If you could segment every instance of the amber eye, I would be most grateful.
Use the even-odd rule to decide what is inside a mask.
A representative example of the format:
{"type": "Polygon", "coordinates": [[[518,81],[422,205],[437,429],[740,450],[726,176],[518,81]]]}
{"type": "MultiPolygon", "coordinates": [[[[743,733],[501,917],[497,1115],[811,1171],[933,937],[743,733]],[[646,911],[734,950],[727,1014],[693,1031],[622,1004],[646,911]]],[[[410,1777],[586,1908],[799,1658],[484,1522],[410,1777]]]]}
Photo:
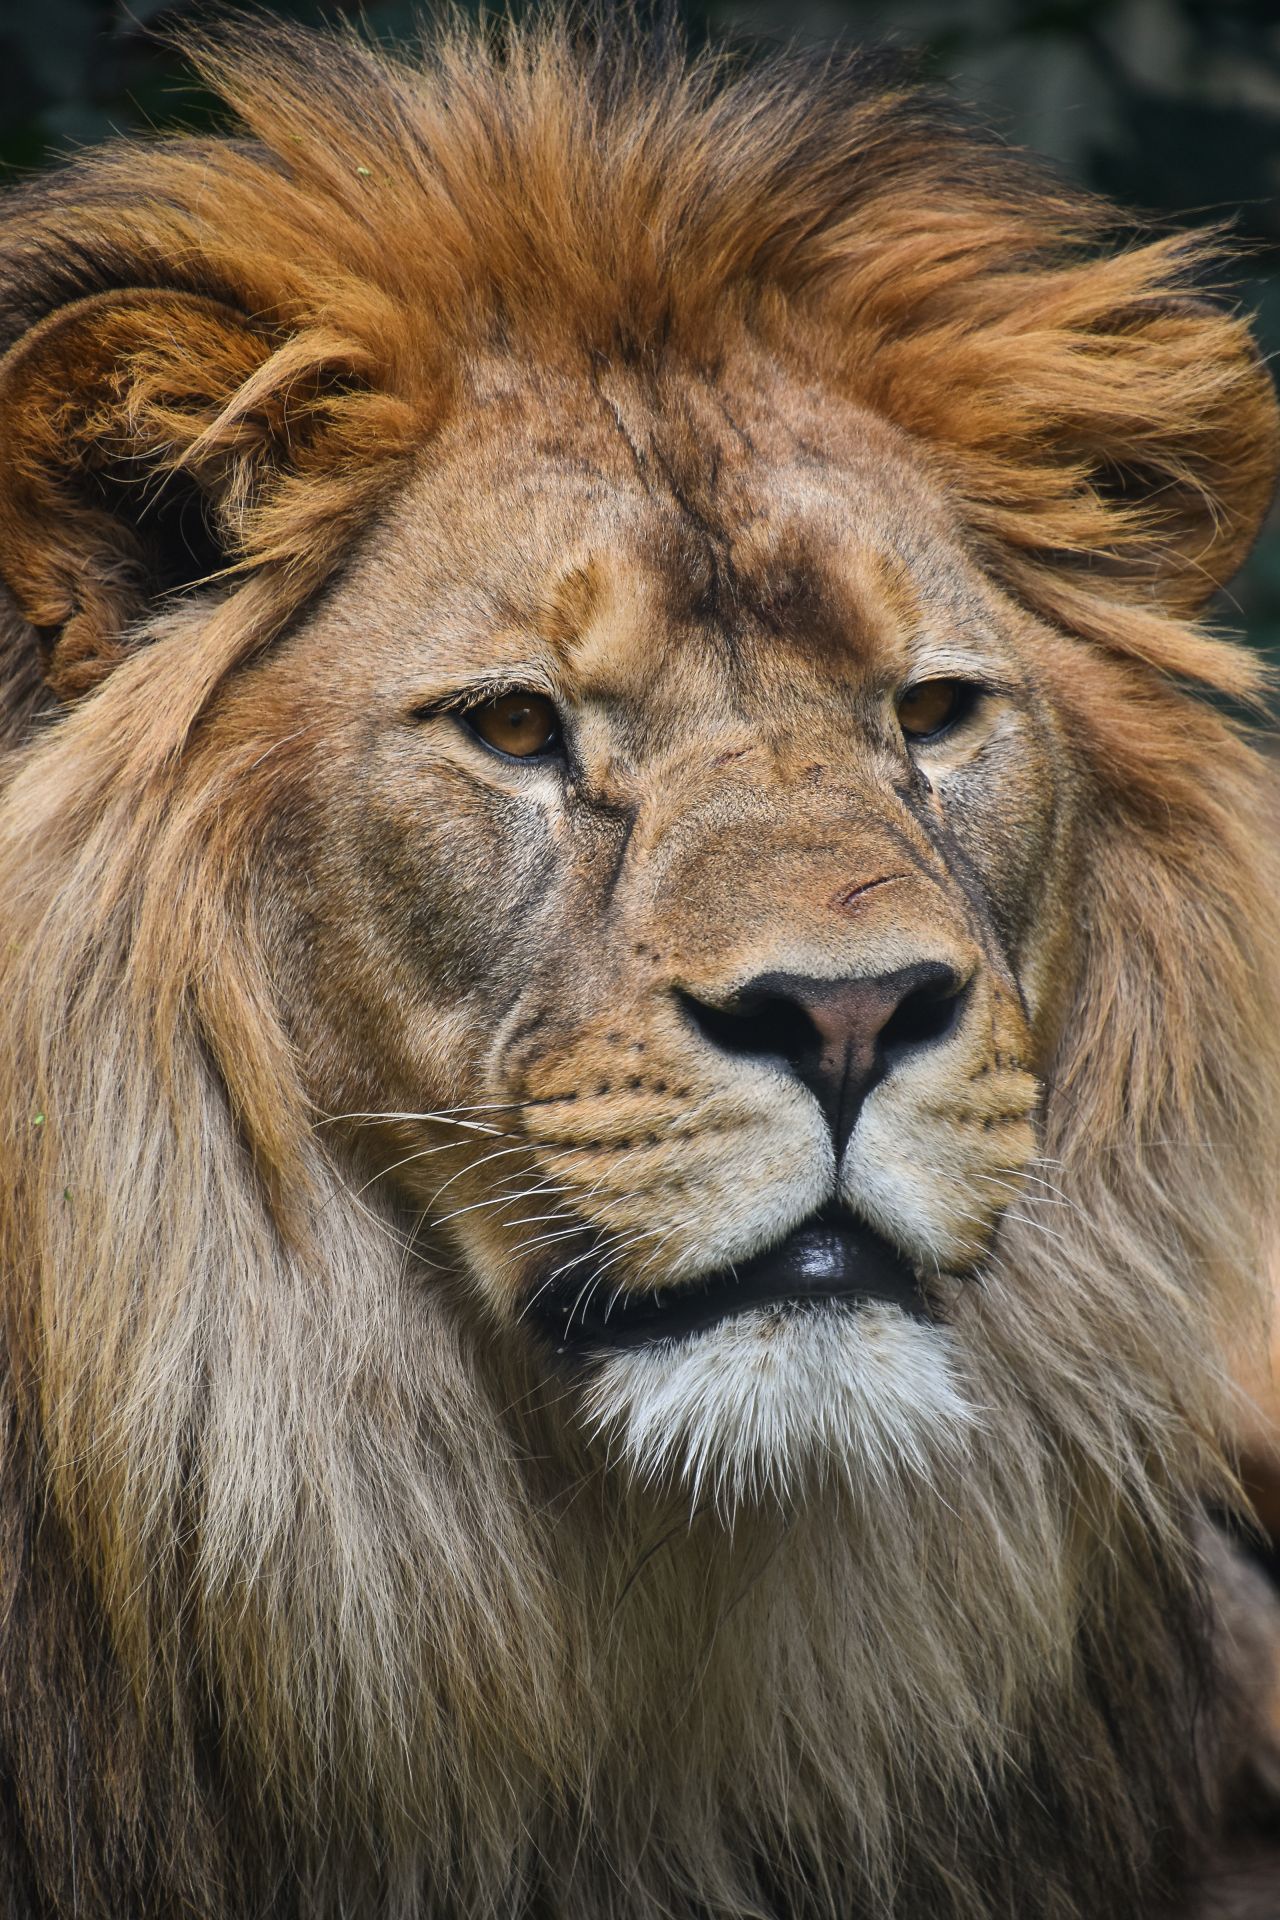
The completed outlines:
{"type": "Polygon", "coordinates": [[[977,689],[959,679],[939,679],[919,683],[905,691],[898,700],[897,715],[903,734],[910,740],[923,740],[941,733],[968,711],[977,696],[977,689]]]}
{"type": "Polygon", "coordinates": [[[528,759],[558,751],[562,741],[559,717],[552,701],[536,692],[512,691],[466,710],[462,717],[465,723],[486,745],[513,758],[528,759]]]}

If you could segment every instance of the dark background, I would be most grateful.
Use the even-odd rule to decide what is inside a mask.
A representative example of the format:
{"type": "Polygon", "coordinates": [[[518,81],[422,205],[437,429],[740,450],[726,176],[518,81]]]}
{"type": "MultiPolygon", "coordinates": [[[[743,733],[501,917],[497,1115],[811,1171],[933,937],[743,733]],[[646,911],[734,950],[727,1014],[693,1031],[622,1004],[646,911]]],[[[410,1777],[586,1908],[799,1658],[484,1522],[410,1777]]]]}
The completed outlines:
{"type": "MultiPolygon", "coordinates": [[[[1257,316],[1264,347],[1280,353],[1280,0],[681,0],[692,36],[726,32],[771,40],[843,38],[919,49],[927,73],[944,78],[1012,140],[1049,154],[1072,175],[1140,209],[1194,223],[1227,218],[1246,249],[1238,274],[1241,298],[1257,316]]],[[[113,131],[208,122],[212,106],[184,80],[181,63],[156,36],[211,11],[206,0],[0,0],[0,178],[14,178],[113,131]]],[[[1280,513],[1273,513],[1269,528],[1218,614],[1280,660],[1280,513]]],[[[364,7],[275,0],[270,11],[307,21],[361,14],[374,33],[408,39],[432,0],[364,0],[364,7]]]]}

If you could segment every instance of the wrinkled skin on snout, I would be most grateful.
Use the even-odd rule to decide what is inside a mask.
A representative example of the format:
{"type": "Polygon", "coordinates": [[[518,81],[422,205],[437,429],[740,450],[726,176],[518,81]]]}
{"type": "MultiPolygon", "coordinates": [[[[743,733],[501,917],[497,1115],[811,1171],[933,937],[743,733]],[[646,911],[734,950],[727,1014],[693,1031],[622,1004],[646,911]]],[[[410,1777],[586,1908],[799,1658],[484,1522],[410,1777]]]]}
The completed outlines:
{"type": "MultiPolygon", "coordinates": [[[[757,399],[748,364],[718,384],[670,375],[658,395],[569,373],[537,390],[499,364],[472,373],[492,441],[446,436],[338,586],[243,684],[257,720],[270,712],[290,789],[275,830],[277,966],[307,1003],[310,1096],[433,1247],[468,1275],[468,1308],[494,1336],[533,1343],[539,1296],[585,1301],[689,1284],[768,1249],[822,1208],[868,1225],[906,1261],[939,1330],[961,1318],[1036,1150],[1040,1075],[1062,1001],[1072,806],[1051,692],[1029,663],[1028,621],[967,557],[937,490],[899,437],[867,415],[791,384],[757,399]],[[460,707],[516,689],[553,703],[562,733],[549,750],[521,758],[490,746],[460,707]],[[922,738],[904,731],[905,696],[940,681],[961,685],[956,719],[922,738]]],[[[785,1315],[754,1318],[755,1343],[783,1336],[785,1315]]],[[[221,724],[238,724],[235,689],[221,724]]]]}

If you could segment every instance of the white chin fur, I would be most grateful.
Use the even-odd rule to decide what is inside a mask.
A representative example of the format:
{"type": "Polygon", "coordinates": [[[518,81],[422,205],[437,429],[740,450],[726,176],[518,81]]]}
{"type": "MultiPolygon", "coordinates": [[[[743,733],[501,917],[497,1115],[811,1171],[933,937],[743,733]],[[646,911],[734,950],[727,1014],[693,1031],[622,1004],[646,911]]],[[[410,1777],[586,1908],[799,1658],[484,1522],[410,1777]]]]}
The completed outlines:
{"type": "Polygon", "coordinates": [[[838,1476],[855,1495],[885,1487],[903,1476],[929,1479],[944,1460],[954,1463],[978,1414],[961,1387],[947,1330],[915,1321],[893,1307],[827,1303],[801,1308],[758,1308],[695,1334],[611,1354],[596,1362],[584,1392],[583,1412],[593,1433],[606,1442],[612,1459],[647,1484],[684,1485],[695,1506],[708,1496],[726,1513],[766,1495],[787,1501],[815,1481],[838,1476]]]}

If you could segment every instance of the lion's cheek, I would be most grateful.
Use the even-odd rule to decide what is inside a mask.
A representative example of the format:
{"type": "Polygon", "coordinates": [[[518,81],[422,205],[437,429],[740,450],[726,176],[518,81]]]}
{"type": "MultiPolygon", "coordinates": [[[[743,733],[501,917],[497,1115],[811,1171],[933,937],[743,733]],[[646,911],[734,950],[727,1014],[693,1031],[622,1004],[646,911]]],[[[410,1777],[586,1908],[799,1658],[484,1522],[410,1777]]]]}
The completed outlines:
{"type": "Polygon", "coordinates": [[[379,1109],[416,1110],[483,1099],[490,1046],[550,953],[576,978],[573,889],[543,810],[523,800],[494,797],[438,767],[413,790],[390,769],[373,769],[353,807],[346,786],[348,771],[337,759],[331,776],[321,771],[307,800],[312,816],[306,861],[287,843],[272,850],[283,907],[273,936],[282,970],[304,990],[325,1034],[316,1052],[343,1063],[340,1078],[363,1085],[365,1104],[379,1109]]]}

